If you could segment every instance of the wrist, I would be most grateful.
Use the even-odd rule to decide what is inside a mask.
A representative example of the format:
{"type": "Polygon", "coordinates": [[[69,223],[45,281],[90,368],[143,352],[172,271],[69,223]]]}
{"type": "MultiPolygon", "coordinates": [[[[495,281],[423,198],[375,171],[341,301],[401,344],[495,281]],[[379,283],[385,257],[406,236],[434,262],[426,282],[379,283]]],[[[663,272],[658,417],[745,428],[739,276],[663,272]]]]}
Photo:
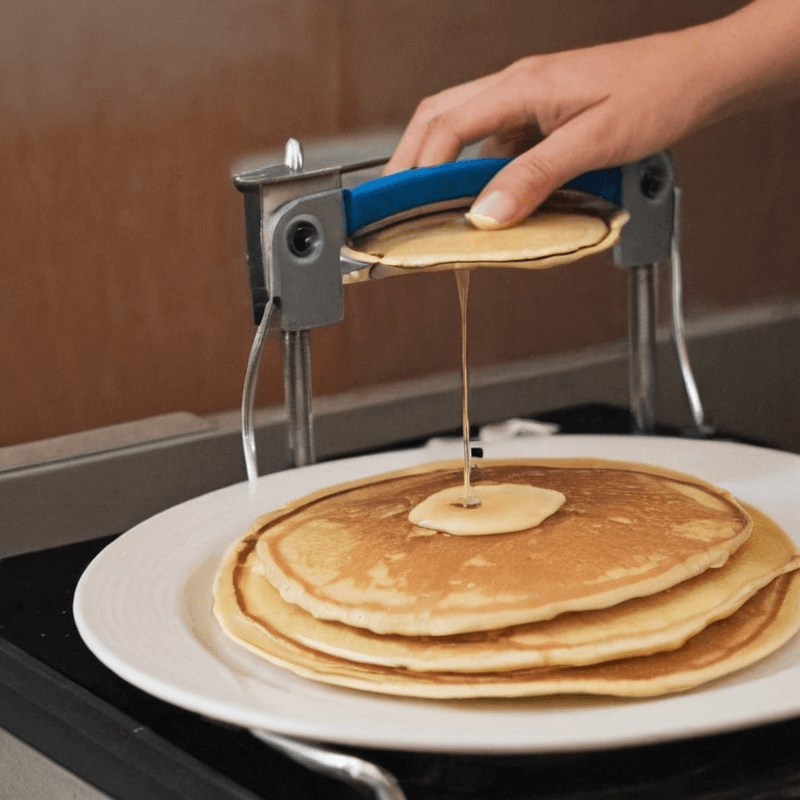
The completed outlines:
{"type": "Polygon", "coordinates": [[[696,29],[705,42],[703,46],[708,56],[706,65],[708,98],[711,121],[721,120],[738,113],[751,110],[795,97],[800,89],[800,4],[795,0],[756,0],[740,10],[696,29]]]}

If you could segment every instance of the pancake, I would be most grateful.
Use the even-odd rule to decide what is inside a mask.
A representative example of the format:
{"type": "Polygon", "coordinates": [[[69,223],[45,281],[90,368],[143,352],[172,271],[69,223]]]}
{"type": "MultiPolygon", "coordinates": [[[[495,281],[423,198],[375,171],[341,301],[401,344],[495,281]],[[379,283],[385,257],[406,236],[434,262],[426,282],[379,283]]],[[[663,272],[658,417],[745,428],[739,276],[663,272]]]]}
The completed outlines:
{"type": "Polygon", "coordinates": [[[800,626],[800,582],[797,572],[778,577],[750,599],[735,613],[708,626],[678,649],[662,653],[616,660],[588,666],[541,668],[484,673],[426,672],[361,664],[321,653],[284,637],[268,620],[257,623],[239,610],[234,583],[224,578],[231,573],[223,569],[216,582],[216,614],[226,632],[256,654],[299,675],[328,684],[385,694],[432,699],[516,697],[558,694],[596,694],[623,697],[647,697],[687,690],[751,665],[776,650],[795,634],[800,626]],[[230,609],[233,613],[220,614],[220,608],[230,609]]]}
{"type": "Polygon", "coordinates": [[[417,527],[407,520],[408,512],[426,496],[461,481],[461,462],[433,464],[327,489],[293,503],[258,520],[253,530],[256,551],[267,577],[286,601],[297,605],[314,616],[385,634],[438,636],[500,628],[548,619],[569,611],[594,610],[665,590],[712,567],[719,567],[749,537],[751,518],[729,493],[688,476],[658,468],[591,459],[555,459],[544,461],[483,462],[473,471],[474,483],[525,483],[565,494],[566,503],[537,527],[517,532],[483,536],[452,536],[417,527]]]}
{"type": "Polygon", "coordinates": [[[441,210],[386,224],[379,228],[359,231],[343,250],[343,255],[370,266],[351,274],[347,280],[354,281],[369,277],[382,277],[412,270],[435,271],[467,266],[474,267],[514,267],[532,269],[547,268],[572,262],[591,254],[610,248],[618,239],[622,228],[629,216],[625,210],[600,198],[572,190],[558,191],[533,215],[514,227],[490,231],[475,228],[465,217],[466,208],[441,210]]]}
{"type": "Polygon", "coordinates": [[[233,591],[218,590],[217,614],[222,621],[241,614],[266,633],[272,630],[294,643],[328,655],[362,663],[420,671],[482,672],[525,669],[553,665],[581,665],[674,649],[718,619],[729,616],[777,576],[800,567],[793,543],[777,525],[754,509],[748,509],[755,523],[749,539],[733,554],[723,569],[712,569],[669,590],[647,597],[634,599],[604,610],[568,613],[551,620],[498,630],[441,637],[410,637],[375,634],[369,631],[315,618],[298,607],[285,602],[266,578],[254,548],[259,534],[250,534],[232,547],[221,570],[220,587],[228,584],[233,591]]]}

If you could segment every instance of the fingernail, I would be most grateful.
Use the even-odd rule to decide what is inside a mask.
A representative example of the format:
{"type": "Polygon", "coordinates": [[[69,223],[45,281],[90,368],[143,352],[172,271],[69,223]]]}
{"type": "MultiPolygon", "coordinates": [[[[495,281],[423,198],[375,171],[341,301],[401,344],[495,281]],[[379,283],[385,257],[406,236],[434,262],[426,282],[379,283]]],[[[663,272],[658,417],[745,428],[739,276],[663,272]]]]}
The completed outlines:
{"type": "Polygon", "coordinates": [[[485,197],[476,202],[467,213],[467,218],[475,227],[483,229],[496,229],[508,223],[516,213],[518,205],[514,198],[506,192],[496,190],[491,192],[485,197]]]}

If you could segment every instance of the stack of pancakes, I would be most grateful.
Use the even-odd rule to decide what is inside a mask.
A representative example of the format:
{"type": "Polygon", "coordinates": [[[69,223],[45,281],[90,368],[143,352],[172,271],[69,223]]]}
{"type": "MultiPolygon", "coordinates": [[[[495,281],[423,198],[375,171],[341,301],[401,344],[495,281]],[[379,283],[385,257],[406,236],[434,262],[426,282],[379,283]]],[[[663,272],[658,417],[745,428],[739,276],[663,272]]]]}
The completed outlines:
{"type": "Polygon", "coordinates": [[[748,665],[777,649],[800,628],[800,557],[785,532],[758,511],[741,505],[729,493],[698,479],[653,466],[587,459],[486,461],[473,469],[473,486],[520,483],[562,492],[567,502],[536,527],[511,533],[461,537],[416,526],[407,519],[411,509],[433,493],[459,483],[464,467],[458,462],[437,463],[330,488],[301,499],[263,517],[226,553],[214,585],[215,613],[226,634],[273,663],[318,681],[370,691],[427,698],[493,697],[572,693],[645,696],[685,690],[748,665]]]}

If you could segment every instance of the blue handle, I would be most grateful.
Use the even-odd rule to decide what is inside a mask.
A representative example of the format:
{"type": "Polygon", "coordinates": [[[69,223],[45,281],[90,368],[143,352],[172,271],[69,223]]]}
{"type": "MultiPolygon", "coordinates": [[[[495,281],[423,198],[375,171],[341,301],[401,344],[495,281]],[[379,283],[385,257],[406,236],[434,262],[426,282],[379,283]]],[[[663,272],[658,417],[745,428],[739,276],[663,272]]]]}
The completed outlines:
{"type": "MultiPolygon", "coordinates": [[[[455,199],[476,197],[491,178],[511,159],[475,159],[447,163],[431,167],[423,167],[375,179],[343,192],[343,199],[347,236],[363,227],[398,213],[421,206],[455,199]]],[[[617,205],[621,205],[621,174],[618,168],[589,172],[566,184],[566,188],[579,189],[604,198],[617,205]]]]}

